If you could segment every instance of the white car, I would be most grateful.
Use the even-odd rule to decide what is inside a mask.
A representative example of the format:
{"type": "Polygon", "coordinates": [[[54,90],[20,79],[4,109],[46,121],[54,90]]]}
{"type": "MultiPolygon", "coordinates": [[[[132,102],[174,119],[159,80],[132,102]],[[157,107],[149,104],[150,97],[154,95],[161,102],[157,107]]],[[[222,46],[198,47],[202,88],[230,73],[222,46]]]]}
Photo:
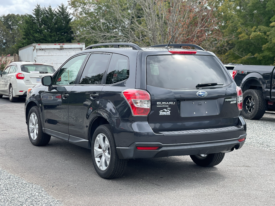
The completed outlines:
{"type": "Polygon", "coordinates": [[[15,101],[17,97],[26,97],[27,91],[30,88],[34,87],[36,84],[41,83],[41,78],[45,76],[52,75],[55,71],[53,67],[54,66],[49,65],[41,64],[30,62],[12,62],[3,70],[5,71],[0,72],[0,98],[4,95],[8,95],[11,102],[15,101]]]}

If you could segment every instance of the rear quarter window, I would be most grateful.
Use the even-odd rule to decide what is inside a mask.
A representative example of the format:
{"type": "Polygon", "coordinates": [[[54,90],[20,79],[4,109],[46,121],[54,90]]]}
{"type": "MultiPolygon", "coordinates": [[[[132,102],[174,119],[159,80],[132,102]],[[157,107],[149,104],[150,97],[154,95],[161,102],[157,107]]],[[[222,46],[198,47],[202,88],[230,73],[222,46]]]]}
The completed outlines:
{"type": "Polygon", "coordinates": [[[178,89],[196,89],[196,84],[211,83],[216,83],[225,85],[230,83],[229,78],[225,74],[224,70],[221,66],[213,56],[186,55],[162,55],[158,56],[147,56],[147,84],[152,86],[164,88],[177,90],[178,89]]]}
{"type": "Polygon", "coordinates": [[[128,79],[129,75],[129,61],[128,57],[122,55],[114,54],[113,53],[109,68],[108,73],[106,79],[106,84],[113,84],[128,79]]]}

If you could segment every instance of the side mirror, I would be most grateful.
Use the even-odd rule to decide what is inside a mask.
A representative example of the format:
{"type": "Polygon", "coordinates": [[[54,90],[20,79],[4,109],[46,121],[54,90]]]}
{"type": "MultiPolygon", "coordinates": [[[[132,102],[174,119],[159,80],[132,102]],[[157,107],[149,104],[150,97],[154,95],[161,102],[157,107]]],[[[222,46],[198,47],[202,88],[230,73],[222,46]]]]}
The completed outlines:
{"type": "Polygon", "coordinates": [[[42,85],[47,86],[51,86],[53,82],[52,83],[53,79],[52,81],[52,76],[45,76],[43,77],[41,83],[42,81],[42,85]]]}

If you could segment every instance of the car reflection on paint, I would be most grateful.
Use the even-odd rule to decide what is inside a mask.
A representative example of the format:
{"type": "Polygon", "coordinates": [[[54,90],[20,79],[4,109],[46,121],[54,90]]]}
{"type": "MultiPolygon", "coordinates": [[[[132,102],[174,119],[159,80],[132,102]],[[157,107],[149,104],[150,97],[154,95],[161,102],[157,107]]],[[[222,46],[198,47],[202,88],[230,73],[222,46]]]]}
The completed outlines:
{"type": "Polygon", "coordinates": [[[45,108],[55,108],[60,105],[62,104],[62,95],[60,94],[56,94],[42,93],[41,98],[43,104],[45,108]]]}

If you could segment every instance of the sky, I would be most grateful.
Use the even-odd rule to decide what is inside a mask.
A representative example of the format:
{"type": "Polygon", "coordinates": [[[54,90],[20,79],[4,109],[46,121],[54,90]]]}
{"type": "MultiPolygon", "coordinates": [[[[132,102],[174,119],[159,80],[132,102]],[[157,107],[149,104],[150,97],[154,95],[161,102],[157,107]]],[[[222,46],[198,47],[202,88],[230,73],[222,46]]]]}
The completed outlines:
{"type": "Polygon", "coordinates": [[[62,3],[66,5],[68,5],[68,0],[0,0],[0,16],[10,14],[10,13],[15,14],[31,14],[36,5],[39,4],[46,7],[50,6],[54,8],[55,8],[61,4],[62,3]]]}

